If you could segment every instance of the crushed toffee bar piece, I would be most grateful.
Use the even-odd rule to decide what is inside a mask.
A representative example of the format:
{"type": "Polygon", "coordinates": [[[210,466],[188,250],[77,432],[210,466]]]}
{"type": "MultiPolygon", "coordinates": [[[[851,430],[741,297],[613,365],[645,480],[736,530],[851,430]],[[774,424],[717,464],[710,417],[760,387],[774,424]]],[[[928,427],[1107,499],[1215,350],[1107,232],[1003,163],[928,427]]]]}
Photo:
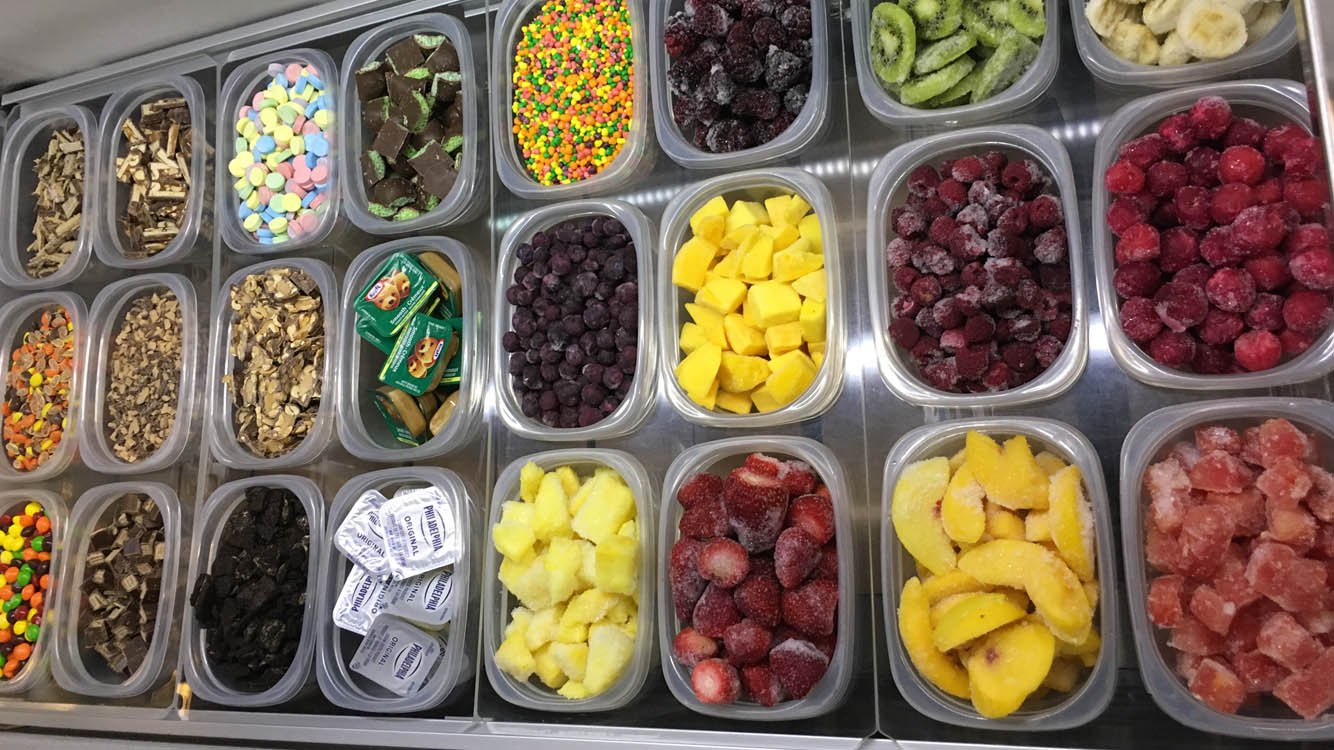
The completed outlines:
{"type": "Polygon", "coordinates": [[[184,97],[173,97],[142,103],[138,122],[129,117],[121,124],[125,153],[115,160],[115,179],[132,187],[119,224],[128,242],[125,255],[130,258],[150,257],[166,249],[180,233],[191,183],[190,162],[193,144],[190,112],[184,97]]]}

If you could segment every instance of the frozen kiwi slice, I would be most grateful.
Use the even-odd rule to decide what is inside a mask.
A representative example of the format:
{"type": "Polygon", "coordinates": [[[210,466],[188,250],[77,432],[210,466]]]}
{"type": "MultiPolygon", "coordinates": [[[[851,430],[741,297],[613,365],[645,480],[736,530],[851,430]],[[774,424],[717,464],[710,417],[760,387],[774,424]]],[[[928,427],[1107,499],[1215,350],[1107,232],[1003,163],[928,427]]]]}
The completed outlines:
{"type": "Polygon", "coordinates": [[[944,38],[958,29],[962,21],[962,5],[965,0],[900,0],[900,5],[912,15],[917,22],[919,37],[928,40],[934,40],[944,38]]]}
{"type": "Polygon", "coordinates": [[[1029,37],[1040,38],[1046,33],[1046,25],[1044,0],[1008,0],[1008,20],[1015,30],[1029,37]]]}
{"type": "Polygon", "coordinates": [[[923,106],[927,108],[940,108],[968,104],[968,98],[976,84],[985,66],[976,63],[972,71],[947,91],[925,102],[923,106]]]}
{"type": "Polygon", "coordinates": [[[923,48],[917,55],[913,65],[913,72],[917,75],[922,75],[939,69],[965,54],[976,46],[977,40],[973,34],[966,30],[960,30],[945,38],[931,43],[923,48]]]}
{"type": "Polygon", "coordinates": [[[898,84],[906,80],[911,70],[916,50],[916,30],[913,18],[901,7],[891,2],[883,2],[874,8],[871,15],[870,50],[871,65],[877,76],[887,83],[898,84]]]}
{"type": "Polygon", "coordinates": [[[1008,27],[1009,11],[1009,0],[965,0],[962,12],[962,25],[974,34],[982,44],[994,47],[1000,43],[1004,29],[1008,27]]]}
{"type": "Polygon", "coordinates": [[[978,103],[1006,88],[1019,78],[1035,60],[1040,48],[1025,36],[1013,30],[1007,30],[1000,44],[991,56],[982,66],[982,71],[971,94],[971,103],[978,103]]]}
{"type": "Polygon", "coordinates": [[[937,71],[908,80],[903,86],[900,92],[900,102],[906,105],[917,105],[945,92],[955,85],[972,71],[976,63],[971,57],[963,56],[937,71]]]}

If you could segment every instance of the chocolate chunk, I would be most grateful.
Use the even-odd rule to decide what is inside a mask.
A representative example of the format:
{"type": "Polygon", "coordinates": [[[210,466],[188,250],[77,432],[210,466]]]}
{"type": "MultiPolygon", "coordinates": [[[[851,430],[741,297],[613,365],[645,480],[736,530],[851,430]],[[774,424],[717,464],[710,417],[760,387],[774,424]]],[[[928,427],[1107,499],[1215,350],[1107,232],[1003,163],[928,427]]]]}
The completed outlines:
{"type": "Polygon", "coordinates": [[[425,60],[425,67],[431,71],[436,73],[449,71],[458,72],[460,68],[458,54],[451,42],[445,41],[425,60]]]}
{"type": "Polygon", "coordinates": [[[374,185],[384,178],[386,170],[385,160],[379,153],[373,150],[363,152],[360,162],[364,187],[369,192],[374,185]]]}
{"type": "Polygon", "coordinates": [[[395,73],[404,74],[412,69],[423,65],[424,58],[420,49],[412,38],[408,37],[399,41],[387,49],[385,54],[395,73]]]}
{"type": "Polygon", "coordinates": [[[463,111],[461,99],[456,99],[454,103],[447,108],[442,115],[441,121],[445,128],[462,128],[463,116],[463,111]]]}
{"type": "Polygon", "coordinates": [[[437,141],[427,145],[419,156],[411,160],[412,167],[420,177],[423,185],[429,192],[437,196],[446,196],[452,188],[457,178],[452,159],[437,141]]]}
{"type": "Polygon", "coordinates": [[[371,146],[372,150],[383,156],[391,159],[397,156],[402,149],[409,136],[409,131],[402,124],[395,122],[388,122],[380,130],[371,146]]]}
{"type": "Polygon", "coordinates": [[[117,511],[107,524],[90,533],[90,548],[85,557],[85,575],[80,589],[86,594],[86,606],[81,609],[78,619],[82,639],[81,647],[99,654],[113,671],[129,677],[141,665],[148,649],[157,617],[157,598],[161,585],[161,560],[152,554],[161,541],[162,514],[156,503],[142,495],[132,494],[124,497],[115,506],[117,511]],[[146,607],[144,600],[147,591],[153,598],[146,607]]]}
{"type": "Polygon", "coordinates": [[[386,77],[389,95],[391,102],[401,104],[411,101],[413,93],[425,93],[429,82],[424,79],[392,74],[386,77]]]}
{"type": "Polygon", "coordinates": [[[459,74],[455,72],[438,73],[433,78],[430,93],[439,105],[448,106],[453,103],[461,88],[462,83],[459,74]]]}
{"type": "Polygon", "coordinates": [[[390,117],[390,100],[386,95],[366,102],[363,106],[363,121],[370,132],[377,132],[390,117]]]}
{"type": "Polygon", "coordinates": [[[385,72],[382,63],[378,61],[373,61],[355,72],[355,77],[358,99],[364,103],[386,94],[385,72]]]}
{"type": "Polygon", "coordinates": [[[412,134],[409,140],[410,145],[417,151],[414,156],[431,141],[440,141],[444,139],[446,127],[441,120],[437,118],[432,118],[423,129],[419,132],[412,134]]]}
{"type": "Polygon", "coordinates": [[[415,193],[412,185],[409,181],[397,176],[393,176],[379,182],[372,191],[371,200],[384,206],[399,207],[410,202],[415,193]]]}

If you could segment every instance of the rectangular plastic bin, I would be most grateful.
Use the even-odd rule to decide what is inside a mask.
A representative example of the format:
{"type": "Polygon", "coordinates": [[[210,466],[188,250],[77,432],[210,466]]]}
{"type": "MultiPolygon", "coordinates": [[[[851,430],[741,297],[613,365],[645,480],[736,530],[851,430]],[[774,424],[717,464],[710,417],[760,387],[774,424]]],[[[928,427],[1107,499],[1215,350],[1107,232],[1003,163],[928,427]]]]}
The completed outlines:
{"type": "Polygon", "coordinates": [[[672,695],[687,709],[721,719],[765,722],[792,721],[820,716],[837,708],[845,700],[858,660],[870,658],[869,654],[855,654],[855,629],[857,602],[853,546],[861,542],[854,536],[852,516],[856,499],[840,461],[829,447],[806,437],[759,436],[729,438],[693,445],[681,453],[668,468],[661,501],[658,547],[658,628],[662,672],[672,695]],[[781,702],[769,708],[748,700],[724,705],[704,703],[692,690],[690,670],[676,661],[673,652],[673,640],[682,627],[676,619],[669,576],[671,550],[679,538],[678,526],[683,510],[676,498],[681,485],[697,473],[708,472],[725,476],[755,451],[784,459],[804,460],[829,489],[835,516],[835,537],[838,565],[838,609],[835,625],[835,652],[824,675],[805,697],[781,702]]]}
{"type": "Polygon", "coordinates": [[[911,141],[891,151],[879,161],[871,175],[867,201],[866,269],[870,293],[871,336],[874,340],[880,374],[888,388],[900,399],[920,406],[974,408],[1017,405],[1054,398],[1072,388],[1085,369],[1088,351],[1088,316],[1079,202],[1069,156],[1060,142],[1046,131],[1029,125],[998,125],[959,130],[911,141]],[[997,148],[1012,158],[1033,158],[1055,182],[1065,217],[1071,285],[1071,330],[1060,356],[1044,373],[1022,386],[992,393],[950,393],[929,386],[917,372],[916,364],[890,337],[887,330],[893,318],[890,308],[894,292],[888,277],[884,249],[891,238],[890,210],[906,201],[908,177],[919,164],[939,165],[942,161],[997,148]]]}
{"type": "Polygon", "coordinates": [[[70,516],[66,504],[60,495],[49,490],[31,489],[12,489],[0,491],[0,514],[17,514],[30,501],[38,502],[52,523],[49,538],[51,543],[52,581],[46,591],[39,636],[34,644],[29,658],[12,679],[0,681],[0,696],[8,697],[39,692],[49,686],[52,680],[51,669],[51,651],[62,634],[64,613],[60,605],[62,580],[59,571],[66,550],[67,530],[70,516]]]}
{"type": "Polygon", "coordinates": [[[728,174],[701,181],[677,194],[665,207],[658,249],[658,300],[661,322],[657,332],[663,363],[663,393],[679,414],[692,423],[721,428],[765,428],[805,421],[819,416],[832,407],[842,390],[848,336],[842,266],[843,258],[837,243],[839,221],[835,214],[833,198],[825,184],[805,170],[789,168],[771,168],[728,174]],[[691,237],[690,216],[713,197],[722,195],[730,204],[736,200],[761,200],[783,194],[798,194],[806,200],[819,219],[826,276],[826,354],[813,383],[790,404],[768,413],[733,414],[720,410],[708,410],[691,400],[672,374],[683,357],[679,344],[682,323],[687,320],[684,304],[693,300],[691,292],[672,283],[672,265],[678,249],[691,237]]]}
{"type": "Polygon", "coordinates": [[[1116,686],[1121,638],[1114,538],[1108,495],[1096,449],[1081,433],[1063,423],[1047,419],[1026,417],[960,419],[919,427],[902,436],[885,459],[880,514],[880,565],[884,619],[894,685],[914,709],[931,719],[972,729],[1012,731],[1051,731],[1079,727],[1098,717],[1110,705],[1116,686]],[[1079,686],[1069,693],[1052,692],[1004,718],[991,719],[980,716],[969,701],[950,696],[921,676],[910,660],[899,635],[897,612],[903,583],[913,575],[914,561],[899,543],[890,518],[893,493],[902,469],[909,463],[939,456],[948,457],[963,447],[966,432],[974,429],[992,437],[1026,435],[1033,450],[1048,450],[1079,468],[1093,515],[1099,595],[1095,621],[1102,643],[1097,663],[1079,686]]]}
{"type": "Polygon", "coordinates": [[[605,466],[618,473],[634,495],[640,547],[638,578],[639,591],[637,629],[633,654],[623,673],[604,693],[580,699],[568,699],[533,681],[519,682],[499,668],[495,661],[495,652],[502,643],[504,631],[517,600],[498,579],[501,556],[487,535],[483,600],[483,637],[481,645],[486,674],[494,690],[506,701],[520,707],[560,713],[587,713],[611,711],[625,707],[640,696],[651,668],[654,644],[655,568],[654,499],[650,477],[636,458],[622,451],[590,448],[573,448],[543,452],[521,457],[510,463],[500,474],[491,497],[488,530],[500,522],[504,502],[518,499],[520,472],[531,461],[547,472],[568,465],[582,476],[605,466]]]}

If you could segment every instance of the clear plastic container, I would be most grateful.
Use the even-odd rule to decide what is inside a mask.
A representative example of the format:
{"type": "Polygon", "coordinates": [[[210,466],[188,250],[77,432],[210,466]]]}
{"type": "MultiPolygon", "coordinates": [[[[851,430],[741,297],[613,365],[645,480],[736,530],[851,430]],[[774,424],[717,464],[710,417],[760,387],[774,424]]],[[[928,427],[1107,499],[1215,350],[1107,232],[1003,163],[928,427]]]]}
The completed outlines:
{"type": "Polygon", "coordinates": [[[114,95],[104,107],[100,124],[98,156],[102,161],[99,168],[106,181],[99,198],[103,203],[98,219],[95,251],[99,260],[108,266],[135,269],[155,267],[174,262],[188,255],[196,248],[203,221],[209,149],[207,134],[207,114],[203,89],[197,81],[180,75],[153,76],[114,95]],[[165,248],[152,256],[132,259],[126,256],[126,237],[119,224],[128,204],[131,186],[116,180],[116,159],[124,155],[126,139],[120,127],[126,119],[133,118],[137,125],[140,105],[158,99],[176,96],[184,97],[190,114],[191,136],[191,153],[188,166],[189,189],[178,234],[165,248]]]}
{"type": "Polygon", "coordinates": [[[86,491],[74,506],[69,522],[71,544],[61,563],[61,580],[74,583],[61,592],[61,605],[67,618],[53,645],[52,672],[60,687],[73,693],[101,698],[126,698],[139,695],[159,685],[175,667],[175,661],[166,659],[178,605],[179,571],[182,555],[181,508],[176,491],[158,482],[131,481],[96,486],[86,491]],[[139,669],[128,678],[110,670],[103,659],[90,649],[82,649],[80,631],[75,623],[86,602],[81,590],[91,532],[110,522],[112,512],[120,499],[129,493],[141,493],[153,499],[161,512],[166,550],[163,562],[157,614],[148,654],[139,669]]]}
{"type": "Polygon", "coordinates": [[[1162,711],[1184,725],[1207,732],[1264,741],[1292,741],[1317,742],[1334,740],[1334,714],[1327,712],[1319,719],[1303,720],[1274,698],[1263,700],[1259,706],[1244,706],[1238,714],[1224,714],[1196,699],[1175,672],[1172,652],[1166,645],[1170,631],[1158,628],[1150,622],[1146,607],[1149,573],[1146,569],[1143,530],[1147,521],[1148,503],[1141,492],[1143,474],[1151,462],[1163,459],[1177,441],[1192,439],[1195,426],[1219,423],[1237,428],[1256,426],[1268,418],[1288,418],[1301,430],[1315,433],[1319,456],[1334,455],[1334,416],[1326,399],[1259,397],[1199,401],[1162,408],[1142,418],[1125,436],[1120,461],[1120,521],[1131,622],[1140,674],[1148,691],[1162,711]]]}
{"type": "Polygon", "coordinates": [[[486,674],[493,688],[505,700],[520,707],[560,713],[589,713],[615,710],[624,707],[640,696],[651,667],[654,643],[655,546],[653,493],[650,478],[642,464],[630,454],[616,450],[588,448],[572,448],[543,452],[521,457],[510,463],[498,477],[492,498],[486,537],[482,648],[486,674]],[[519,682],[496,666],[494,654],[501,644],[511,610],[518,602],[497,578],[502,556],[490,542],[490,529],[500,521],[503,502],[519,499],[519,481],[521,468],[531,461],[547,472],[568,464],[581,476],[601,467],[611,468],[619,474],[634,495],[640,547],[639,574],[638,627],[632,656],[622,675],[603,693],[583,699],[568,699],[533,681],[519,682]]]}
{"type": "Polygon", "coordinates": [[[672,695],[684,706],[701,714],[731,720],[764,721],[792,721],[820,716],[838,707],[845,700],[856,665],[854,661],[856,612],[858,599],[855,586],[853,546],[860,543],[853,533],[852,516],[856,500],[843,467],[829,447],[806,437],[759,436],[737,437],[696,444],[681,452],[668,468],[661,500],[658,547],[659,645],[662,671],[672,695]],[[723,476],[744,462],[746,455],[759,451],[784,459],[792,458],[808,463],[828,487],[833,501],[838,561],[838,611],[835,624],[836,648],[825,674],[805,698],[790,700],[768,707],[747,701],[723,705],[703,703],[692,690],[690,670],[677,662],[673,654],[673,639],[682,628],[675,615],[668,572],[671,549],[679,539],[678,525],[683,510],[675,498],[681,486],[696,473],[709,472],[723,476]]]}
{"type": "Polygon", "coordinates": [[[63,562],[69,517],[69,512],[64,501],[59,494],[48,490],[30,489],[0,490],[0,513],[15,513],[30,501],[39,502],[51,522],[52,560],[56,565],[51,569],[55,574],[44,597],[46,611],[42,614],[41,631],[27,662],[12,679],[0,681],[0,696],[12,696],[44,689],[51,684],[51,651],[54,643],[60,639],[65,625],[60,606],[62,580],[58,571],[63,562]]]}
{"type": "Polygon", "coordinates": [[[1119,323],[1120,302],[1113,286],[1115,240],[1104,219],[1110,200],[1102,177],[1116,158],[1120,146],[1128,140],[1156,130],[1160,122],[1169,115],[1188,110],[1201,96],[1218,95],[1230,102],[1236,115],[1251,117],[1270,127],[1290,121],[1310,131],[1311,117],[1304,86],[1289,80],[1268,79],[1217,83],[1153,94],[1128,104],[1106,120],[1097,141],[1094,156],[1092,210],[1094,225],[1090,243],[1094,260],[1099,305],[1102,312],[1108,347],[1118,366],[1133,378],[1151,386],[1189,390],[1216,390],[1271,387],[1306,381],[1323,375],[1334,368],[1334,326],[1325,330],[1305,352],[1262,372],[1224,375],[1201,375],[1160,365],[1128,338],[1119,323]]]}
{"type": "Polygon", "coordinates": [[[8,218],[9,228],[0,234],[0,283],[16,289],[33,290],[55,288],[69,284],[81,275],[93,253],[94,235],[100,209],[99,160],[96,118],[88,108],[77,105],[62,105],[36,111],[17,119],[7,130],[0,162],[0,195],[4,196],[0,208],[8,218]],[[26,271],[27,247],[32,237],[35,217],[34,191],[36,180],[32,167],[35,158],[44,154],[53,131],[76,127],[82,135],[84,151],[84,169],[80,227],[75,248],[57,271],[43,278],[34,278],[26,271]]]}
{"type": "Polygon", "coordinates": [[[1108,49],[1085,18],[1084,9],[1087,0],[1070,0],[1070,12],[1077,49],[1085,65],[1094,76],[1110,84],[1122,86],[1131,85],[1167,89],[1206,81],[1238,78],[1241,72],[1270,62],[1283,56],[1297,44],[1297,25],[1294,6],[1298,3],[1290,1],[1282,19],[1277,26],[1258,42],[1248,45],[1232,56],[1219,60],[1193,62],[1177,66],[1142,65],[1125,60],[1108,49]]]}
{"type": "Polygon", "coordinates": [[[442,13],[430,13],[398,19],[371,29],[357,37],[349,46],[342,65],[341,106],[339,111],[342,169],[348,179],[344,180],[344,210],[355,226],[372,234],[405,234],[451,225],[466,217],[473,206],[486,193],[480,170],[486,161],[479,158],[479,148],[486,136],[479,118],[478,88],[470,35],[460,20],[442,13]],[[414,219],[397,222],[375,216],[366,209],[368,201],[359,163],[365,144],[374,139],[374,134],[363,132],[362,105],[356,94],[355,72],[370,61],[378,59],[388,47],[413,34],[444,34],[458,53],[462,81],[464,146],[463,163],[453,187],[433,210],[414,219]]]}
{"type": "Polygon", "coordinates": [[[507,230],[501,242],[495,282],[492,343],[496,348],[491,371],[496,393],[497,410],[505,425],[514,433],[527,438],[548,441],[582,441],[603,440],[626,435],[637,429],[654,408],[654,381],[657,362],[653,332],[656,321],[653,298],[654,281],[653,230],[651,222],[639,209],[619,200],[588,199],[550,205],[524,213],[507,230]],[[580,428],[552,428],[524,415],[513,389],[508,371],[509,354],[500,345],[501,338],[510,328],[514,306],[507,301],[505,291],[513,282],[514,271],[518,264],[516,253],[518,245],[528,242],[535,233],[555,228],[564,222],[592,216],[610,216],[624,225],[636,250],[638,285],[637,361],[633,384],[626,398],[616,410],[591,426],[580,428]]]}
{"type": "Polygon", "coordinates": [[[92,328],[88,339],[85,425],[79,434],[81,454],[86,465],[95,471],[107,474],[147,474],[173,465],[180,459],[189,443],[197,394],[196,388],[203,349],[200,345],[200,330],[194,285],[180,274],[153,273],[128,277],[105,287],[94,300],[88,317],[92,328]],[[174,294],[179,303],[182,318],[181,369],[178,383],[176,413],[169,436],[153,454],[138,462],[128,462],[115,455],[108,439],[106,427],[106,393],[112,377],[107,370],[111,348],[127,307],[132,301],[165,289],[174,294]]]}
{"type": "MultiPolygon", "coordinates": [[[[885,90],[870,64],[870,21],[873,8],[886,0],[852,0],[850,12],[852,17],[853,35],[852,43],[859,89],[864,105],[877,119],[890,126],[927,125],[950,126],[973,122],[995,120],[1038,99],[1053,83],[1061,62],[1060,40],[1062,32],[1058,0],[1051,0],[1045,4],[1047,30],[1040,44],[1038,56],[1021,77],[1004,90],[979,103],[932,109],[904,105],[885,90]]],[[[919,38],[918,49],[923,44],[919,38]]]]}
{"type": "Polygon", "coordinates": [[[353,478],[341,488],[334,499],[326,526],[317,611],[317,675],[322,692],[332,702],[348,710],[381,713],[405,713],[429,710],[440,704],[470,675],[464,670],[471,641],[467,636],[471,585],[473,503],[461,479],[452,471],[434,467],[396,467],[369,472],[353,478]],[[447,496],[453,505],[455,525],[462,545],[458,561],[452,567],[456,606],[449,627],[447,644],[431,677],[418,692],[410,696],[399,696],[349,669],[348,665],[363,637],[334,625],[331,612],[352,565],[331,541],[334,534],[360,496],[369,489],[377,489],[388,498],[401,487],[415,488],[433,485],[447,496]]]}
{"type": "Polygon", "coordinates": [[[1054,398],[1070,389],[1084,371],[1088,353],[1088,320],[1083,249],[1078,198],[1069,157],[1063,145],[1046,131],[1029,125],[996,125],[949,132],[912,141],[894,149],[879,161],[871,176],[867,202],[867,275],[871,297],[871,327],[881,376],[894,394],[905,401],[922,406],[968,408],[1011,406],[1054,398]],[[907,201],[907,177],[915,167],[997,148],[1009,156],[1031,158],[1055,181],[1065,217],[1071,284],[1071,330],[1065,346],[1057,360],[1037,378],[1017,388],[991,393],[951,393],[929,386],[918,373],[916,363],[890,337],[887,329],[892,320],[891,297],[897,295],[889,282],[883,249],[893,235],[888,218],[890,209],[907,201]]]}
{"type": "Polygon", "coordinates": [[[196,513],[192,535],[189,571],[184,592],[186,599],[181,630],[180,660],[185,682],[189,684],[194,694],[205,701],[236,709],[251,709],[281,704],[293,698],[304,688],[311,677],[318,613],[320,564],[326,542],[324,501],[317,486],[311,480],[295,475],[270,474],[254,476],[226,483],[218,487],[196,513]],[[298,649],[284,676],[268,690],[250,692],[237,688],[226,679],[215,673],[206,653],[205,629],[195,621],[194,607],[189,605],[189,597],[199,576],[209,571],[219,547],[225,524],[244,497],[244,492],[249,486],[290,490],[299,500],[305,511],[310,531],[308,555],[307,590],[298,649]]]}
{"type": "Polygon", "coordinates": [[[826,0],[814,0],[810,2],[813,50],[811,65],[811,80],[807,102],[793,123],[774,139],[764,144],[729,153],[710,153],[695,146],[689,137],[683,134],[672,115],[671,94],[666,74],[670,64],[663,41],[666,22],[670,15],[683,9],[684,4],[678,0],[650,0],[649,39],[653,40],[650,52],[652,67],[652,99],[657,137],[664,151],[672,160],[689,169],[731,169],[755,166],[791,157],[813,142],[824,127],[829,113],[830,65],[831,54],[828,39],[828,10],[826,0]]]}
{"type": "Polygon", "coordinates": [[[334,60],[325,52],[310,48],[298,48],[271,53],[245,63],[231,71],[222,87],[218,113],[215,161],[216,185],[215,189],[216,225],[226,246],[235,252],[249,254],[294,253],[299,250],[319,245],[327,239],[338,220],[341,196],[340,140],[337,131],[339,72],[334,60]],[[270,63],[312,65],[318,70],[325,85],[325,98],[332,101],[333,121],[325,131],[330,147],[327,165],[329,173],[325,200],[321,207],[323,211],[314,230],[279,244],[262,244],[243,228],[236,211],[240,202],[233,187],[235,180],[227,166],[236,155],[235,140],[240,107],[249,105],[255,93],[262,90],[273,77],[267,69],[270,63]]]}
{"type": "Polygon", "coordinates": [[[25,472],[16,470],[8,459],[0,460],[0,483],[20,483],[45,481],[61,475],[70,465],[75,457],[84,419],[86,344],[89,334],[84,329],[89,324],[83,299],[70,292],[36,292],[14,299],[0,308],[0,361],[10,364],[14,347],[21,342],[21,334],[37,325],[42,313],[63,307],[73,325],[74,364],[69,397],[69,405],[60,443],[49,460],[33,470],[25,472]]]}
{"type": "Polygon", "coordinates": [[[228,467],[246,470],[272,470],[310,464],[323,452],[333,436],[338,383],[341,376],[336,366],[341,303],[336,277],[327,263],[316,259],[292,258],[266,261],[245,267],[232,274],[215,291],[212,315],[208,375],[203,390],[206,405],[205,426],[213,456],[228,467]],[[230,308],[230,288],[249,275],[270,269],[283,267],[303,270],[317,282],[321,295],[324,324],[325,352],[322,376],[322,399],[315,423],[305,438],[286,454],[271,458],[257,456],[238,441],[233,420],[234,409],[229,391],[221,379],[233,369],[233,358],[229,351],[233,314],[230,308]]]}
{"type": "Polygon", "coordinates": [[[1050,731],[1079,727],[1098,717],[1109,706],[1115,692],[1121,640],[1114,537],[1108,494],[1096,448],[1078,431],[1061,422],[1033,417],[960,419],[919,427],[905,434],[890,451],[884,465],[880,519],[880,563],[885,624],[894,683],[913,709],[934,720],[974,729],[1013,731],[1050,731]],[[980,716],[969,701],[949,695],[923,678],[912,664],[898,635],[897,612],[903,583],[914,574],[914,561],[899,543],[890,519],[893,492],[903,466],[916,461],[939,456],[950,456],[962,447],[968,430],[976,430],[992,436],[1026,435],[1033,450],[1048,450],[1079,468],[1093,513],[1099,593],[1095,624],[1103,642],[1097,663],[1070,694],[1053,691],[1004,718],[992,719],[980,716]]]}
{"type": "Polygon", "coordinates": [[[632,40],[633,92],[631,123],[623,147],[611,164],[594,176],[575,183],[543,186],[531,177],[524,165],[513,133],[512,78],[515,48],[522,26],[536,16],[544,0],[514,0],[500,4],[492,27],[490,105],[490,129],[497,173],[505,186],[518,197],[533,200],[565,200],[617,192],[648,170],[642,165],[650,150],[649,137],[651,119],[647,79],[649,75],[649,61],[644,51],[646,47],[643,0],[624,0],[629,10],[632,40]]]}
{"type": "Polygon", "coordinates": [[[481,277],[469,249],[454,239],[441,236],[420,236],[382,243],[359,253],[345,275],[342,309],[348,312],[340,320],[338,363],[339,379],[337,395],[338,431],[341,442],[348,451],[364,460],[395,463],[418,461],[454,451],[470,440],[481,423],[485,389],[484,377],[487,371],[488,333],[482,319],[486,306],[480,298],[488,286],[481,277]],[[443,255],[457,270],[462,280],[462,307],[460,314],[468,328],[461,340],[462,366],[458,406],[443,431],[415,448],[399,442],[389,432],[366,391],[378,386],[378,366],[363,368],[363,359],[369,357],[368,363],[382,361],[386,356],[355,333],[356,314],[352,312],[355,299],[384,260],[395,252],[415,252],[431,251],[443,255]]]}
{"type": "Polygon", "coordinates": [[[684,418],[693,423],[724,428],[760,428],[800,422],[821,415],[833,405],[842,390],[848,325],[845,320],[842,257],[837,243],[838,225],[832,196],[821,181],[802,169],[770,168],[723,175],[699,182],[677,194],[665,207],[658,249],[658,301],[663,319],[656,332],[662,356],[663,388],[667,399],[684,418]],[[820,220],[827,285],[826,355],[813,383],[792,402],[772,412],[742,415],[706,409],[690,399],[672,374],[683,357],[679,345],[681,325],[687,319],[684,304],[693,300],[693,294],[672,284],[672,264],[677,251],[691,236],[689,217],[713,197],[721,195],[730,203],[738,199],[755,200],[794,193],[804,197],[820,220]]]}

